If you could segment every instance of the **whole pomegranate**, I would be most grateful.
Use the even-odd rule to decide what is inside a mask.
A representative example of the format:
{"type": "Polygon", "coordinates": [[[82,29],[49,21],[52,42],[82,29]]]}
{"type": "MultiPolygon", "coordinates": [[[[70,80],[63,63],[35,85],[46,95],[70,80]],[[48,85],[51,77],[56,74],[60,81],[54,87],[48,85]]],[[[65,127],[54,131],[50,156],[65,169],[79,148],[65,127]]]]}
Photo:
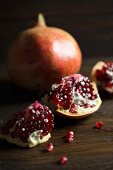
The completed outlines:
{"type": "Polygon", "coordinates": [[[93,80],[97,85],[98,87],[106,91],[111,94],[113,94],[113,63],[112,61],[106,62],[101,61],[97,62],[94,66],[92,70],[91,76],[93,80]]]}
{"type": "Polygon", "coordinates": [[[17,38],[14,42],[9,51],[8,56],[7,64],[8,72],[12,81],[18,85],[27,89],[32,90],[41,91],[43,92],[49,90],[52,84],[59,81],[62,77],[73,74],[78,72],[80,68],[82,60],[82,56],[80,48],[78,44],[74,38],[68,33],[65,31],[61,29],[52,27],[48,27],[46,26],[44,18],[42,14],[39,14],[38,19],[38,23],[33,27],[22,32],[17,38]]]}
{"type": "Polygon", "coordinates": [[[86,117],[98,110],[101,104],[101,100],[99,96],[97,88],[95,83],[90,81],[88,78],[80,74],[75,74],[73,75],[62,78],[61,82],[57,83],[52,85],[52,87],[51,91],[49,95],[46,94],[43,98],[42,101],[47,105],[54,111],[55,109],[56,113],[57,113],[63,116],[71,118],[81,118],[86,117]]]}

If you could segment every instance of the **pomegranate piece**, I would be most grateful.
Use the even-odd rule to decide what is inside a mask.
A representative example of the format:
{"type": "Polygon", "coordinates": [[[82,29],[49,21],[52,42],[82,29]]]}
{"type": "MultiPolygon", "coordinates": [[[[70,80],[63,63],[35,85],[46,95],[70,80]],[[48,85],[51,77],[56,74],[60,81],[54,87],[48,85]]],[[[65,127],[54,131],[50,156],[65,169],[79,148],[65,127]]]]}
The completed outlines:
{"type": "Polygon", "coordinates": [[[36,101],[34,103],[29,106],[29,107],[24,109],[24,110],[17,113],[13,115],[12,119],[7,120],[4,124],[0,129],[0,138],[23,147],[32,147],[36,145],[44,142],[48,140],[51,136],[51,134],[50,134],[53,129],[54,125],[54,117],[51,111],[47,106],[43,105],[42,105],[36,101]]]}
{"type": "Polygon", "coordinates": [[[66,116],[72,118],[80,118],[85,117],[98,110],[101,104],[101,100],[98,93],[97,88],[95,83],[90,81],[88,78],[80,74],[73,74],[75,75],[65,77],[63,78],[62,79],[60,83],[57,83],[52,85],[52,89],[49,96],[45,95],[45,96],[43,99],[44,103],[51,106],[51,109],[55,109],[57,113],[62,114],[60,115],[66,116]]]}
{"type": "Polygon", "coordinates": [[[97,122],[96,123],[95,128],[97,129],[101,129],[103,127],[104,123],[101,121],[97,122]]]}
{"type": "Polygon", "coordinates": [[[61,162],[59,163],[63,165],[66,164],[68,160],[67,155],[66,157],[65,155],[61,157],[59,162],[61,162]]]}
{"type": "Polygon", "coordinates": [[[91,77],[92,75],[93,82],[94,80],[99,88],[100,86],[100,88],[105,90],[110,93],[113,93],[113,62],[99,62],[93,67],[91,77]]]}
{"type": "Polygon", "coordinates": [[[50,152],[54,149],[53,145],[54,144],[50,143],[48,144],[47,145],[47,151],[50,152]]]}

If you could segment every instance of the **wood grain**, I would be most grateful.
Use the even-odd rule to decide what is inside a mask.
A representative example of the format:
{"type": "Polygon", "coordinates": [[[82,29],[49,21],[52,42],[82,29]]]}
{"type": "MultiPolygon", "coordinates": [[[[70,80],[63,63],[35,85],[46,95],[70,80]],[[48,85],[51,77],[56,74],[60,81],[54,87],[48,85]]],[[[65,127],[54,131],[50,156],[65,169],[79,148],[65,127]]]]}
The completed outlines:
{"type": "MultiPolygon", "coordinates": [[[[0,170],[7,170],[11,169],[24,170],[37,170],[35,169],[41,170],[45,169],[50,170],[56,170],[60,169],[71,170],[86,170],[90,169],[95,170],[113,170],[113,97],[103,92],[100,92],[101,97],[103,102],[100,108],[96,113],[89,117],[81,120],[70,120],[64,119],[60,117],[55,116],[55,128],[52,134],[52,138],[49,141],[53,143],[54,147],[54,151],[48,154],[45,150],[47,142],[45,143],[30,149],[26,149],[20,148],[16,146],[0,140],[0,170]],[[74,141],[70,144],[65,142],[63,137],[68,130],[73,130],[75,134],[74,141]],[[68,159],[68,163],[62,167],[58,162],[62,155],[67,155],[68,159]],[[94,126],[97,121],[103,121],[104,125],[102,129],[95,129],[94,126]]],[[[37,98],[36,94],[30,94],[23,90],[18,88],[10,83],[7,78],[7,73],[4,69],[4,74],[2,75],[0,80],[3,84],[0,84],[0,95],[1,93],[0,102],[0,119],[6,118],[9,115],[23,108],[33,101],[37,98]]],[[[82,68],[81,69],[81,73],[85,75],[90,76],[90,72],[93,65],[99,60],[112,60],[112,57],[107,58],[105,57],[99,57],[97,58],[93,58],[87,59],[89,60],[84,59],[82,68]]],[[[2,71],[5,67],[1,67],[2,71]]]]}

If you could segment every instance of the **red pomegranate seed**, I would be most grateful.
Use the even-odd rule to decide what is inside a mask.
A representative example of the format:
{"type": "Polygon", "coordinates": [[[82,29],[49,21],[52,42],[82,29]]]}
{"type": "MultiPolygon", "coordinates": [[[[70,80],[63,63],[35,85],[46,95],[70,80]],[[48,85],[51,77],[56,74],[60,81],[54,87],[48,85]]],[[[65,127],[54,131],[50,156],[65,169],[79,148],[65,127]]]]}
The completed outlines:
{"type": "Polygon", "coordinates": [[[66,141],[70,143],[73,141],[74,133],[73,131],[69,131],[68,133],[67,131],[66,137],[66,141]]]}
{"type": "Polygon", "coordinates": [[[72,131],[70,131],[66,134],[69,135],[74,136],[74,132],[72,131]]]}
{"type": "Polygon", "coordinates": [[[47,151],[50,152],[54,149],[52,148],[54,148],[52,143],[48,143],[50,144],[47,144],[47,151]]]}
{"type": "Polygon", "coordinates": [[[68,136],[67,141],[70,143],[74,140],[73,137],[69,137],[68,136]]]}
{"type": "Polygon", "coordinates": [[[60,159],[60,164],[66,164],[68,160],[67,156],[62,156],[60,159]]]}
{"type": "Polygon", "coordinates": [[[37,109],[39,106],[40,105],[38,101],[35,101],[33,105],[34,109],[37,109]]]}
{"type": "Polygon", "coordinates": [[[66,133],[66,138],[71,137],[75,136],[74,135],[74,132],[72,131],[70,131],[66,133]]]}
{"type": "Polygon", "coordinates": [[[98,122],[97,121],[95,126],[97,129],[101,129],[103,127],[104,123],[101,121],[98,122]]]}

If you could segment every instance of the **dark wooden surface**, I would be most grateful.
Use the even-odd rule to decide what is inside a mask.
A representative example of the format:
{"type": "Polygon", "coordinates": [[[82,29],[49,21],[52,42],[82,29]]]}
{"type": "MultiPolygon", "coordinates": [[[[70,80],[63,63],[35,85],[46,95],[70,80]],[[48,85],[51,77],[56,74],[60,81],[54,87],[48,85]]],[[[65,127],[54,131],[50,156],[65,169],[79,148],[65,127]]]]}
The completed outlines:
{"type": "MultiPolygon", "coordinates": [[[[19,170],[44,170],[42,169],[53,170],[63,169],[70,170],[86,170],[90,169],[95,170],[113,170],[113,97],[103,92],[100,92],[101,97],[103,102],[99,110],[94,114],[88,118],[81,120],[68,120],[60,118],[55,116],[55,127],[50,140],[53,144],[54,148],[53,152],[49,153],[44,151],[47,143],[45,143],[30,149],[26,149],[20,148],[14,145],[9,144],[3,141],[0,141],[0,170],[18,169],[19,170]],[[65,142],[63,137],[68,130],[74,130],[75,135],[74,141],[70,144],[65,142]],[[62,166],[58,164],[59,158],[65,154],[69,158],[67,165],[62,166]],[[94,126],[97,121],[103,121],[104,125],[102,129],[95,129],[94,126]]],[[[6,80],[7,75],[4,70],[4,74],[1,76],[0,93],[0,120],[25,106],[26,106],[37,98],[35,94],[29,94],[25,91],[16,87],[6,80]]],[[[90,72],[93,65],[99,60],[112,60],[112,57],[107,58],[105,57],[97,58],[88,59],[88,60],[84,59],[81,71],[84,75],[90,76],[90,72]]]]}
{"type": "MultiPolygon", "coordinates": [[[[96,0],[47,0],[29,0],[17,1],[11,0],[9,1],[5,0],[0,2],[0,73],[0,120],[16,111],[21,109],[37,99],[37,95],[28,93],[28,92],[16,87],[8,81],[7,74],[5,67],[5,61],[7,54],[7,50],[12,41],[19,32],[31,26],[36,20],[37,13],[42,12],[45,14],[48,25],[60,27],[70,32],[79,42],[83,55],[83,64],[80,72],[86,75],[90,76],[90,72],[93,65],[99,60],[113,60],[113,0],[102,0],[104,1],[96,0]]],[[[88,169],[97,170],[113,170],[113,97],[105,93],[100,92],[101,97],[103,102],[99,110],[95,114],[88,118],[82,120],[74,121],[62,119],[55,116],[55,128],[52,134],[52,138],[50,140],[54,146],[54,151],[50,153],[46,153],[44,150],[47,143],[35,147],[30,149],[23,149],[0,140],[0,170],[8,170],[12,169],[23,170],[43,170],[41,169],[54,170],[62,169],[69,170],[90,170],[88,169]],[[69,130],[73,130],[75,133],[75,138],[73,143],[69,144],[64,142],[63,135],[69,130]],[[69,160],[65,166],[58,165],[59,156],[66,154],[69,160]],[[94,129],[95,121],[103,121],[105,126],[101,129],[94,129]]]]}

